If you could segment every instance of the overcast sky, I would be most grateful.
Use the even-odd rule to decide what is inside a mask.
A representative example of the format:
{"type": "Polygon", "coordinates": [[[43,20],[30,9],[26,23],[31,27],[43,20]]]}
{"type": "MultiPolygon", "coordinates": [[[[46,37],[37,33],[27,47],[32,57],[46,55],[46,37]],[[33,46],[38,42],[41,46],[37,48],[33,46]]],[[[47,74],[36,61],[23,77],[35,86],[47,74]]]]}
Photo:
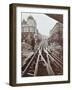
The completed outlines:
{"type": "Polygon", "coordinates": [[[22,20],[25,19],[27,21],[28,16],[31,16],[29,15],[33,16],[33,17],[35,20],[37,24],[37,28],[40,34],[41,33],[43,35],[49,36],[49,33],[50,31],[54,26],[57,22],[57,21],[51,18],[44,14],[40,14],[26,13],[22,13],[22,20]]]}

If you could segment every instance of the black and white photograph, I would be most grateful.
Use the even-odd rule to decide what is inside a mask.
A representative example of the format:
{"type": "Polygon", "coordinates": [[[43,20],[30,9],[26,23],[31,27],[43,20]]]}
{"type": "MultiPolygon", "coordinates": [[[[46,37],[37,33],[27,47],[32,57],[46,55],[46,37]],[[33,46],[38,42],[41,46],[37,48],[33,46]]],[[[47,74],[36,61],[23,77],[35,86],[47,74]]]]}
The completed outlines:
{"type": "Polygon", "coordinates": [[[41,5],[37,5],[19,4],[11,4],[10,11],[11,9],[10,16],[10,33],[11,37],[10,48],[11,49],[10,56],[10,84],[17,85],[17,86],[21,85],[38,85],[49,84],[68,83],[70,82],[70,7],[55,6],[41,5]]]}
{"type": "Polygon", "coordinates": [[[54,14],[43,14],[23,13],[22,11],[21,16],[21,63],[22,61],[21,76],[23,77],[27,77],[42,76],[46,76],[59,75],[63,75],[63,15],[59,14],[58,15],[54,14]]]}

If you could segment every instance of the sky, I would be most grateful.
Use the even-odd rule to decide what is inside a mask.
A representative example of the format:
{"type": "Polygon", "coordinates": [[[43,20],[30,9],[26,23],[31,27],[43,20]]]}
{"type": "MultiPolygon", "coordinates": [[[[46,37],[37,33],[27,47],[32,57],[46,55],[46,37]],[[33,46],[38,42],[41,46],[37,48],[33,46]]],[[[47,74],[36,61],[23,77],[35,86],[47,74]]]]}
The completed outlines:
{"type": "Polygon", "coordinates": [[[30,13],[22,13],[22,20],[25,19],[27,21],[28,16],[33,16],[33,17],[35,20],[37,24],[37,28],[40,34],[41,33],[43,35],[49,36],[50,29],[51,31],[52,29],[57,22],[57,21],[44,14],[38,14],[34,13],[36,14],[30,13]]]}

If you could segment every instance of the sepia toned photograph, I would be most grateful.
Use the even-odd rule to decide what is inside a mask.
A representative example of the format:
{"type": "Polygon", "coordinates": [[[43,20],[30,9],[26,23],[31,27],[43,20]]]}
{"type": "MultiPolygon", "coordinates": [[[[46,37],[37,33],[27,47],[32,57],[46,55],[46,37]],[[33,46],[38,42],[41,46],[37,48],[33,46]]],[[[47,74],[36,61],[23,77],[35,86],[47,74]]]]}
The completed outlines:
{"type": "Polygon", "coordinates": [[[63,15],[61,14],[44,14],[28,13],[23,13],[22,11],[21,16],[21,75],[22,77],[26,77],[43,76],[48,76],[63,75],[63,15]]]}
{"type": "Polygon", "coordinates": [[[60,6],[39,5],[28,4],[11,4],[10,7],[10,85],[15,86],[20,86],[39,85],[52,84],[69,83],[70,81],[70,7],[60,6]]]}

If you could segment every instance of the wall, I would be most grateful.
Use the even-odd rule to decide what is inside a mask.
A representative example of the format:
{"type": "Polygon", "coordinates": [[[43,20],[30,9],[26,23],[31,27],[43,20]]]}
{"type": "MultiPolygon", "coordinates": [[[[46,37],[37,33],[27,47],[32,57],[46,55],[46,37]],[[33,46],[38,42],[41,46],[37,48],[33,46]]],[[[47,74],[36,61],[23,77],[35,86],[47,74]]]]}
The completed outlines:
{"type": "MultiPolygon", "coordinates": [[[[52,89],[59,90],[57,89],[61,90],[59,89],[64,90],[71,90],[72,88],[72,77],[71,79],[71,83],[69,84],[65,84],[51,85],[36,86],[21,87],[12,87],[8,85],[9,79],[9,4],[12,3],[30,3],[34,4],[32,3],[38,4],[42,4],[55,5],[59,5],[72,6],[72,2],[72,0],[0,0],[0,90],[25,90],[23,89],[28,90],[35,90],[40,89],[45,90],[43,89],[48,90],[48,89],[50,90],[54,90],[52,89]]],[[[71,12],[71,16],[72,16],[72,12],[71,12]]],[[[71,74],[72,76],[72,72],[71,70],[71,74]]],[[[71,6],[71,10],[72,10],[72,8],[71,6]]],[[[71,44],[72,46],[72,41],[71,44]]],[[[72,21],[72,17],[71,18],[72,21]]],[[[71,28],[72,30],[72,27],[71,28]]],[[[71,37],[72,39],[72,36],[71,37]]],[[[72,62],[71,63],[72,65],[72,62]]],[[[71,67],[72,69],[72,66],[71,67]]]]}

